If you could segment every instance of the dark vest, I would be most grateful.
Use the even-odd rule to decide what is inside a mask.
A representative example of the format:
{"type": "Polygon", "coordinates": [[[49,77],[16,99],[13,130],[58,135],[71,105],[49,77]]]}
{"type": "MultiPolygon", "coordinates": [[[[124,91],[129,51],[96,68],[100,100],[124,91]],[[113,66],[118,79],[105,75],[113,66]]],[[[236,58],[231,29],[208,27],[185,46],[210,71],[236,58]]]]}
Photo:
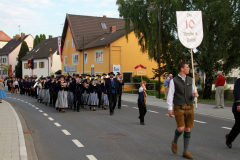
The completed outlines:
{"type": "Polygon", "coordinates": [[[175,87],[175,91],[173,100],[173,104],[181,106],[184,106],[184,104],[191,105],[193,104],[192,98],[193,100],[192,91],[192,78],[187,76],[186,77],[185,82],[178,76],[177,76],[173,78],[174,85],[175,87]]]}

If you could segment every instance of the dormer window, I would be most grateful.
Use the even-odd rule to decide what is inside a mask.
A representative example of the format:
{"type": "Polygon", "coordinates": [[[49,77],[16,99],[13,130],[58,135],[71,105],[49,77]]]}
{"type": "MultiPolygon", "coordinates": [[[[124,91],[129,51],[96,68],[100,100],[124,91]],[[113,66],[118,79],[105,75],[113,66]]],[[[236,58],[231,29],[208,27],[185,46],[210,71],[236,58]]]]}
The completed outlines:
{"type": "Polygon", "coordinates": [[[107,27],[105,23],[101,23],[102,29],[107,29],[107,27]]]}

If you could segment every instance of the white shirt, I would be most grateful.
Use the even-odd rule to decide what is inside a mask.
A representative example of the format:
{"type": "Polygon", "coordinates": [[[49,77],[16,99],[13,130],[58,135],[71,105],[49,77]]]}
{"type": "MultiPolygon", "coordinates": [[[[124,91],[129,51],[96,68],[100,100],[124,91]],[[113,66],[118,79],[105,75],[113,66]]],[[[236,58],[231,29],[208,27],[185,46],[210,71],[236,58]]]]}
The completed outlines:
{"type": "MultiPolygon", "coordinates": [[[[167,99],[168,109],[169,110],[173,110],[173,100],[175,91],[175,87],[174,82],[175,81],[171,80],[169,86],[169,90],[167,99]]],[[[185,83],[186,76],[184,77],[182,77],[178,74],[179,77],[182,78],[182,79],[185,83]]],[[[194,85],[192,82],[192,93],[194,93],[194,85]]],[[[197,92],[197,88],[196,86],[196,90],[197,92]]]]}
{"type": "Polygon", "coordinates": [[[143,87],[142,86],[139,88],[139,92],[143,92],[143,87]]]}

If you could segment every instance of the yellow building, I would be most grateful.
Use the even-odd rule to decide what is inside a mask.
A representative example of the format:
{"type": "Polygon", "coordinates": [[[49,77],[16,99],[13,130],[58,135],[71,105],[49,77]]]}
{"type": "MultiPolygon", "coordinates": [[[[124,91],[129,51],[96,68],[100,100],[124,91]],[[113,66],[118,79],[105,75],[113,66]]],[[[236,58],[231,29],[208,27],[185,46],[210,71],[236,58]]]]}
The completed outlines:
{"type": "Polygon", "coordinates": [[[141,64],[147,67],[146,72],[148,77],[151,78],[154,76],[151,68],[157,68],[158,64],[154,60],[150,60],[147,53],[142,53],[140,50],[140,45],[138,45],[138,40],[135,36],[132,28],[127,41],[124,28],[125,22],[121,19],[102,17],[93,17],[87,16],[73,15],[67,14],[63,31],[62,38],[62,56],[63,60],[62,67],[62,73],[66,75],[75,73],[80,74],[85,73],[92,74],[91,69],[94,68],[94,75],[101,75],[104,73],[108,73],[112,71],[117,72],[119,71],[122,74],[125,84],[132,82],[132,77],[136,74],[136,70],[134,67],[141,64]]]}

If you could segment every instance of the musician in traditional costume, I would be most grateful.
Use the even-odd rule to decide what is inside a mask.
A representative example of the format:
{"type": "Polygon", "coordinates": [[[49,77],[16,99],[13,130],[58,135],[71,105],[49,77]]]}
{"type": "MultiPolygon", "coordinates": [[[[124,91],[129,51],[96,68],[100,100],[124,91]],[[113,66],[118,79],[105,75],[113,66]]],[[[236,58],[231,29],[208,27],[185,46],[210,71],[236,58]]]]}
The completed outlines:
{"type": "Polygon", "coordinates": [[[80,112],[81,99],[82,91],[82,82],[80,77],[78,76],[80,75],[76,75],[75,78],[76,78],[74,82],[75,82],[72,88],[73,88],[74,92],[75,92],[74,97],[74,111],[80,112]]]}
{"type": "Polygon", "coordinates": [[[72,77],[70,76],[68,76],[67,84],[66,88],[68,88],[68,107],[72,109],[72,108],[74,105],[73,101],[75,92],[76,84],[75,86],[75,81],[72,81],[72,77]]]}
{"type": "Polygon", "coordinates": [[[120,73],[121,72],[117,72],[117,79],[119,83],[119,90],[118,103],[118,109],[121,109],[122,93],[122,89],[124,85],[124,82],[120,73]]]}
{"type": "Polygon", "coordinates": [[[24,82],[22,78],[21,79],[19,83],[20,93],[20,95],[23,95],[24,93],[24,87],[23,89],[24,85],[23,87],[24,83],[24,82]]]}
{"type": "Polygon", "coordinates": [[[68,96],[68,92],[66,90],[66,86],[67,84],[65,80],[64,81],[64,76],[61,76],[60,79],[61,80],[57,83],[58,91],[59,89],[58,93],[58,97],[56,103],[56,109],[58,109],[60,113],[61,110],[64,113],[65,112],[65,108],[68,108],[68,99],[67,101],[68,96]]]}
{"type": "Polygon", "coordinates": [[[54,81],[54,77],[53,74],[50,78],[49,82],[48,80],[48,84],[50,99],[49,106],[51,107],[53,104],[53,84],[55,80],[54,81]]]}
{"type": "Polygon", "coordinates": [[[102,93],[101,97],[101,101],[102,109],[103,107],[105,111],[107,108],[106,108],[109,104],[108,98],[107,94],[104,94],[105,84],[106,74],[103,74],[101,78],[102,79],[100,87],[101,87],[101,93],[102,91],[101,95],[102,93]]]}
{"type": "Polygon", "coordinates": [[[85,80],[87,79],[83,80],[82,85],[82,90],[81,103],[84,108],[87,109],[89,94],[89,89],[87,85],[87,80],[85,80]]]}
{"type": "Polygon", "coordinates": [[[50,101],[50,97],[49,92],[48,83],[46,78],[43,78],[42,86],[43,88],[42,87],[43,91],[43,101],[41,102],[45,103],[46,106],[50,101]]]}
{"type": "Polygon", "coordinates": [[[53,102],[52,100],[53,105],[51,106],[55,107],[56,106],[57,96],[58,98],[59,86],[57,85],[58,83],[58,78],[57,78],[53,81],[51,81],[52,85],[53,93],[53,102]]]}
{"type": "Polygon", "coordinates": [[[93,111],[96,111],[96,105],[97,107],[99,102],[98,95],[98,88],[97,84],[100,84],[99,80],[98,82],[96,77],[96,80],[95,77],[92,76],[91,81],[89,85],[89,91],[90,93],[88,101],[88,105],[90,106],[90,111],[93,106],[93,111]]]}
{"type": "Polygon", "coordinates": [[[115,114],[114,113],[114,110],[116,106],[117,101],[117,97],[119,94],[119,84],[117,79],[113,77],[116,75],[112,72],[111,71],[108,75],[111,77],[109,79],[108,77],[105,81],[105,88],[104,95],[108,95],[109,104],[110,114],[111,115],[115,114]]]}
{"type": "Polygon", "coordinates": [[[43,97],[42,83],[43,79],[41,78],[38,79],[38,85],[37,83],[38,89],[38,102],[40,102],[41,104],[43,97]]]}

